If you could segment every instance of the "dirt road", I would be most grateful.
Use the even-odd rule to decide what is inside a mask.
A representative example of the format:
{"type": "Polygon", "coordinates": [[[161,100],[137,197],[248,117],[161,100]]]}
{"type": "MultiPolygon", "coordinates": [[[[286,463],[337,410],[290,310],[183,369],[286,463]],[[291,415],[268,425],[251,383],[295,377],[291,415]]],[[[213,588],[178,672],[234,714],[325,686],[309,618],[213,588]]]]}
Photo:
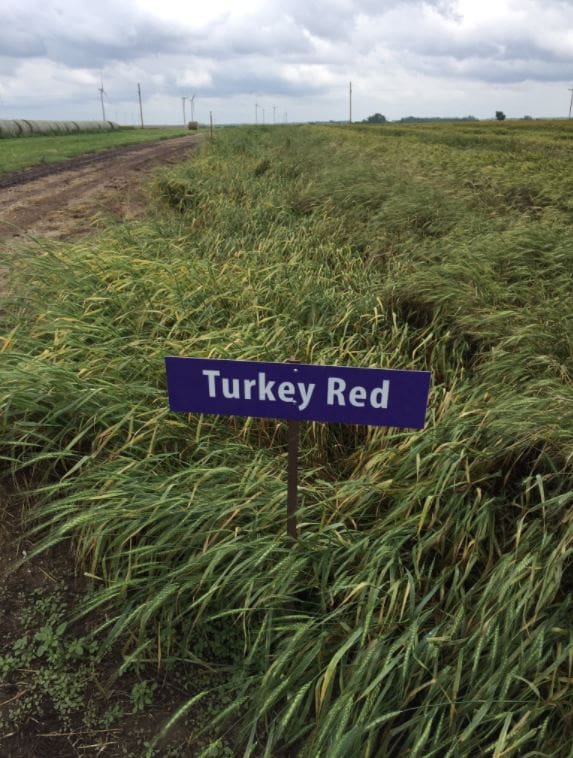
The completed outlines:
{"type": "Polygon", "coordinates": [[[47,236],[59,239],[69,239],[89,231],[100,217],[119,219],[137,217],[144,207],[143,176],[150,169],[177,163],[189,156],[196,148],[201,138],[197,134],[183,137],[117,149],[72,159],[61,164],[54,164],[0,178],[0,280],[2,263],[1,258],[10,253],[16,241],[37,236],[47,236]]]}

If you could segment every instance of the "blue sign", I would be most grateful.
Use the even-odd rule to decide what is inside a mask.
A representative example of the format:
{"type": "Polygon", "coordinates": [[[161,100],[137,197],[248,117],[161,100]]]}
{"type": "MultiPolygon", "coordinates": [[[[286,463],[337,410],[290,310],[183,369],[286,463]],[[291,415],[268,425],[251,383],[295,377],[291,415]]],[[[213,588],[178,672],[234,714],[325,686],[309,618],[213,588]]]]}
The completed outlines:
{"type": "Polygon", "coordinates": [[[167,384],[171,411],[348,423],[422,429],[424,422],[431,376],[430,372],[382,369],[358,368],[318,365],[175,357],[166,357],[167,384]]]}

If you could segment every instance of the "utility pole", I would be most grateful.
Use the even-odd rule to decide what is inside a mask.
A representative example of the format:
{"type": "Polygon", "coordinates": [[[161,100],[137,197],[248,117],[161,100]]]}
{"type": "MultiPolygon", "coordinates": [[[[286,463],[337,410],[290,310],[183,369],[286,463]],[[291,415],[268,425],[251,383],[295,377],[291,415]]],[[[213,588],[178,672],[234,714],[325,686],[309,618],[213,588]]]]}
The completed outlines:
{"type": "Polygon", "coordinates": [[[258,125],[258,109],[259,107],[257,102],[255,102],[255,124],[258,125]]]}
{"type": "Polygon", "coordinates": [[[571,93],[571,97],[569,111],[569,119],[571,119],[572,112],[573,106],[573,90],[572,88],[568,88],[571,93]]]}
{"type": "Polygon", "coordinates": [[[349,85],[349,124],[352,124],[352,83],[350,80],[349,85]]]}
{"type": "Polygon", "coordinates": [[[266,108],[262,107],[262,123],[264,126],[265,122],[265,109],[266,108]]]}
{"type": "Polygon", "coordinates": [[[209,112],[210,122],[210,138],[212,141],[213,135],[213,120],[212,111],[209,112]]]}
{"type": "Polygon", "coordinates": [[[276,122],[275,118],[276,110],[277,106],[272,106],[273,108],[273,124],[277,123],[276,122]]]}
{"type": "Polygon", "coordinates": [[[185,127],[186,123],[186,115],[185,102],[187,98],[184,96],[180,99],[182,99],[183,121],[183,124],[185,127]]]}
{"type": "Polygon", "coordinates": [[[142,107],[141,88],[139,83],[137,84],[138,92],[139,106],[140,112],[141,128],[144,128],[143,112],[142,107]]]}
{"type": "Polygon", "coordinates": [[[193,123],[195,119],[194,116],[194,101],[196,96],[194,93],[190,99],[191,107],[191,120],[193,123]]]}

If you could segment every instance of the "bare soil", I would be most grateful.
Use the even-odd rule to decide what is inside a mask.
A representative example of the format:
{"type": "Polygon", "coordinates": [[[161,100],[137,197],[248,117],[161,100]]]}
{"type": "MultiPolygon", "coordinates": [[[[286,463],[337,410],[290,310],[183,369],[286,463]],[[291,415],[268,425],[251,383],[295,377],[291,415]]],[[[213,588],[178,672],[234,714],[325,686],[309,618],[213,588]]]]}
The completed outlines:
{"type": "Polygon", "coordinates": [[[49,237],[55,239],[73,239],[93,231],[102,221],[135,219],[142,214],[145,206],[144,179],[151,169],[176,164],[190,156],[202,139],[198,134],[115,149],[21,171],[0,178],[0,292],[6,287],[2,285],[6,272],[1,262],[23,241],[39,237],[49,237]]]}

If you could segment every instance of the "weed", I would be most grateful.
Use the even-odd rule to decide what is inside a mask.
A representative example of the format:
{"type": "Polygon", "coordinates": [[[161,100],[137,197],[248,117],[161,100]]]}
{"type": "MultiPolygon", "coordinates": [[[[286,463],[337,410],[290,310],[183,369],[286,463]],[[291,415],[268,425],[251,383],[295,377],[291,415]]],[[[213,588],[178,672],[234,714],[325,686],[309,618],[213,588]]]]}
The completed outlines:
{"type": "Polygon", "coordinates": [[[134,684],[130,695],[133,713],[143,712],[153,701],[153,694],[158,685],[154,682],[145,681],[141,681],[134,684]]]}
{"type": "Polygon", "coordinates": [[[97,648],[95,641],[66,632],[67,622],[61,620],[67,613],[63,586],[46,596],[36,590],[31,598],[20,597],[19,625],[25,633],[7,646],[7,651],[0,656],[0,674],[2,678],[4,691],[11,695],[5,699],[0,715],[0,735],[5,736],[24,727],[30,717],[39,715],[49,708],[53,709],[65,727],[69,729],[72,716],[82,710],[91,683],[93,679],[97,648]]]}

